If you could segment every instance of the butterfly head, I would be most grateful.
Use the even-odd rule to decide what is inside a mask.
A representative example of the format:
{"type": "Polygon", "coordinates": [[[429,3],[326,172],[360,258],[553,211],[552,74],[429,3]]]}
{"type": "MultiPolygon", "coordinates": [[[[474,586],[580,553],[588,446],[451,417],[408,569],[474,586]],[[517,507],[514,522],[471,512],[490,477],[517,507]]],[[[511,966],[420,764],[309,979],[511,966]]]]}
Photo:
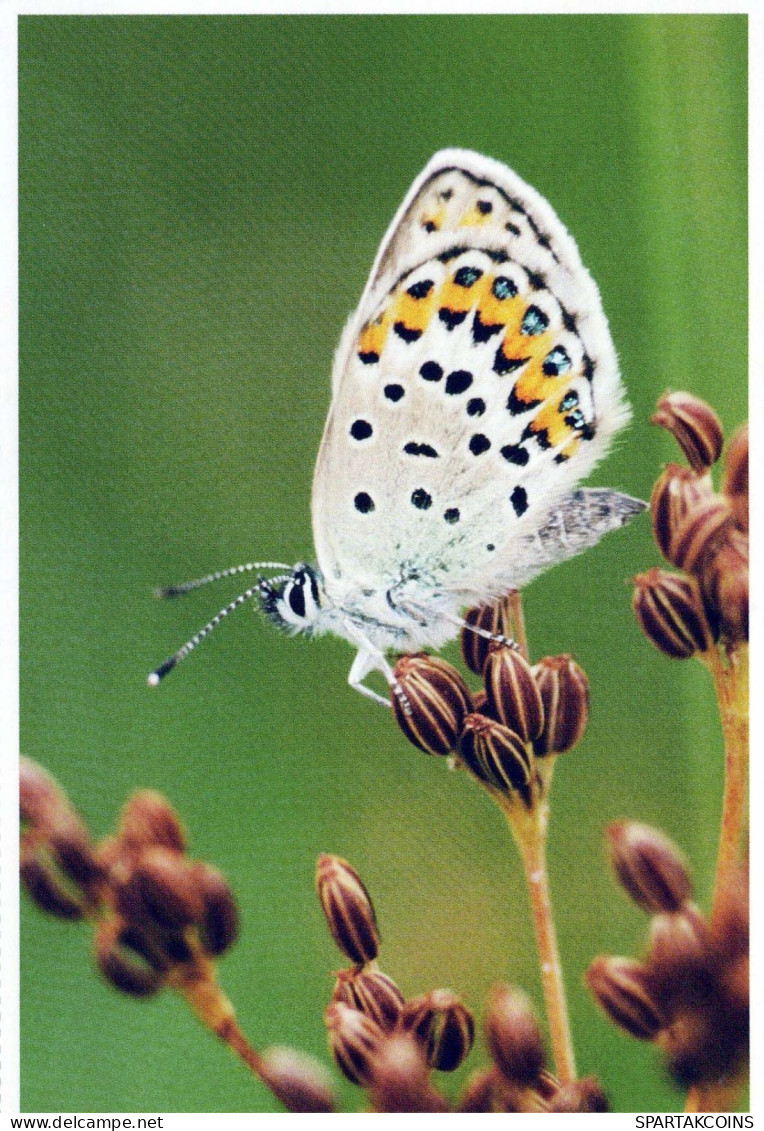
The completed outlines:
{"type": "Polygon", "coordinates": [[[297,563],[290,574],[260,581],[258,592],[261,610],[280,628],[291,634],[310,632],[321,612],[326,606],[326,599],[318,570],[304,563],[297,563]]]}

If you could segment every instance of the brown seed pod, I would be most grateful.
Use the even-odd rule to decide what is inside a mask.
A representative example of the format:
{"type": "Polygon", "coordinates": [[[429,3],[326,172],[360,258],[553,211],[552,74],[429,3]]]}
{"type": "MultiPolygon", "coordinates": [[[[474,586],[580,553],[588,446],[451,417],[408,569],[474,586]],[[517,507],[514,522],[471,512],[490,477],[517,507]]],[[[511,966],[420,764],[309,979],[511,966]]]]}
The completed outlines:
{"type": "Polygon", "coordinates": [[[474,1040],[474,1020],[472,1014],[450,990],[436,990],[409,1001],[405,1004],[399,1023],[401,1030],[410,1034],[421,1046],[429,1066],[442,1071],[454,1071],[470,1053],[474,1040]]]}
{"type": "Polygon", "coordinates": [[[395,677],[406,698],[406,706],[402,705],[398,695],[393,692],[391,698],[396,721],[410,742],[427,753],[435,755],[449,755],[457,744],[465,716],[471,710],[472,704],[469,689],[459,672],[449,664],[439,658],[423,654],[399,657],[394,670],[395,677]]]}
{"type": "Polygon", "coordinates": [[[671,561],[671,545],[677,529],[688,513],[692,512],[702,502],[713,496],[713,487],[708,476],[700,477],[689,469],[680,465],[669,463],[656,481],[651,497],[650,506],[653,532],[656,543],[664,557],[671,561]]]}
{"type": "Polygon", "coordinates": [[[449,1110],[448,1105],[429,1083],[429,1069],[420,1047],[408,1034],[396,1033],[381,1045],[374,1059],[371,1093],[374,1112],[426,1113],[444,1112],[449,1110]]]}
{"type": "Polygon", "coordinates": [[[521,738],[507,727],[487,716],[473,712],[465,718],[463,731],[459,747],[460,757],[469,770],[481,781],[495,789],[505,793],[524,790],[531,778],[531,756],[521,738]]]}
{"type": "Polygon", "coordinates": [[[603,1113],[611,1111],[607,1098],[596,1077],[591,1076],[560,1086],[548,1105],[548,1110],[553,1113],[603,1113]]]}
{"type": "Polygon", "coordinates": [[[342,952],[361,967],[376,958],[379,950],[379,936],[374,908],[369,895],[358,874],[349,863],[340,857],[324,854],[319,857],[317,863],[316,882],[319,898],[333,938],[342,952]]]}
{"type": "Polygon", "coordinates": [[[457,1104],[457,1111],[463,1113],[489,1113],[494,1111],[493,1099],[496,1086],[496,1070],[492,1065],[490,1068],[478,1070],[470,1076],[457,1104]]]}
{"type": "Polygon", "coordinates": [[[365,1085],[371,1082],[377,1057],[386,1038],[384,1032],[370,1017],[339,1002],[329,1004],[325,1015],[330,1049],[339,1068],[348,1079],[355,1083],[365,1085]]]}
{"type": "Polygon", "coordinates": [[[701,578],[701,587],[706,609],[710,617],[716,617],[719,623],[720,632],[725,641],[731,644],[739,644],[747,641],[749,637],[749,555],[748,535],[734,528],[725,543],[706,565],[701,578]]]}
{"type": "MultiPolygon", "coordinates": [[[[507,594],[492,605],[481,605],[468,610],[464,618],[468,624],[473,625],[490,634],[513,640],[516,632],[511,605],[512,596],[507,594]]],[[[472,631],[463,628],[460,637],[462,656],[467,667],[477,675],[482,676],[491,641],[472,631]]]]}
{"type": "Polygon", "coordinates": [[[177,813],[166,799],[156,791],[145,789],[137,792],[130,797],[124,807],[120,818],[119,835],[124,843],[132,849],[137,849],[152,845],[162,846],[179,853],[184,852],[186,847],[186,835],[177,813]]]}
{"type": "Polygon", "coordinates": [[[735,433],[727,449],[722,487],[722,491],[730,501],[734,520],[739,529],[747,533],[749,526],[749,480],[748,425],[746,424],[735,433]]]}
{"type": "Polygon", "coordinates": [[[644,910],[653,915],[681,910],[692,896],[692,887],[684,858],[670,839],[657,830],[635,821],[622,820],[611,823],[606,829],[611,861],[619,881],[631,898],[644,910]]]}
{"type": "Polygon", "coordinates": [[[507,1081],[520,1087],[532,1087],[536,1085],[545,1062],[545,1051],[539,1026],[534,1009],[528,996],[517,988],[500,984],[493,987],[489,996],[485,1021],[486,1039],[491,1056],[507,1081]]]}
{"type": "Polygon", "coordinates": [[[150,846],[143,851],[123,884],[116,885],[116,906],[126,920],[138,924],[155,924],[171,930],[181,929],[200,920],[203,912],[203,904],[194,875],[192,862],[177,853],[161,847],[150,846]]]}
{"type": "Polygon", "coordinates": [[[484,667],[484,677],[487,699],[487,714],[497,719],[515,733],[526,743],[538,738],[543,729],[544,717],[542,700],[531,667],[525,659],[517,650],[502,645],[491,645],[484,667]]]}
{"type": "Polygon", "coordinates": [[[720,421],[713,409],[701,399],[684,392],[665,393],[659,400],[650,422],[666,429],[674,436],[693,470],[701,474],[708,470],[719,458],[723,443],[723,435],[720,421]]]}
{"type": "Polygon", "coordinates": [[[217,956],[228,950],[236,941],[239,931],[239,912],[235,897],[227,881],[219,871],[205,862],[199,862],[193,865],[193,875],[203,906],[199,927],[201,942],[208,955],[217,956]]]}
{"type": "Polygon", "coordinates": [[[153,946],[146,936],[117,919],[111,919],[100,924],[95,935],[95,950],[97,963],[104,977],[116,988],[132,996],[147,996],[157,992],[163,983],[167,966],[164,956],[153,946]]]}
{"type": "Polygon", "coordinates": [[[586,982],[596,1001],[613,1022],[637,1039],[652,1041],[666,1025],[666,1019],[656,998],[648,969],[642,962],[628,958],[603,956],[594,960],[586,974],[586,982]]]}
{"type": "Polygon", "coordinates": [[[53,777],[37,763],[31,759],[21,756],[19,763],[19,796],[21,821],[41,830],[49,831],[68,822],[73,812],[72,808],[65,794],[53,777]]]}
{"type": "Polygon", "coordinates": [[[258,1074],[263,1082],[282,1103],[290,1113],[329,1113],[335,1111],[334,1097],[328,1074],[321,1063],[304,1053],[290,1048],[276,1046],[266,1050],[262,1055],[258,1074]]]}
{"type": "Polygon", "coordinates": [[[22,841],[20,847],[20,876],[27,893],[40,908],[49,914],[61,919],[75,920],[83,918],[85,910],[82,894],[67,882],[51,857],[46,844],[42,839],[33,840],[28,834],[22,841]]]}
{"type": "Polygon", "coordinates": [[[634,577],[633,609],[643,633],[660,650],[673,658],[684,659],[706,651],[718,637],[718,618],[707,616],[699,587],[696,580],[656,568],[634,577]]]}
{"type": "Polygon", "coordinates": [[[579,742],[586,728],[588,720],[589,686],[587,676],[571,656],[563,654],[555,657],[545,657],[532,668],[542,701],[544,714],[544,726],[541,734],[534,744],[534,752],[538,757],[567,751],[579,742]]]}
{"type": "Polygon", "coordinates": [[[331,1000],[341,1002],[370,1016],[386,1032],[393,1031],[400,1017],[404,1003],[403,995],[393,980],[385,974],[375,968],[340,970],[331,1000]]]}
{"type": "Polygon", "coordinates": [[[723,496],[714,495],[696,504],[675,528],[667,556],[672,563],[685,572],[701,576],[712,558],[726,542],[732,525],[732,514],[730,502],[723,496]]]}

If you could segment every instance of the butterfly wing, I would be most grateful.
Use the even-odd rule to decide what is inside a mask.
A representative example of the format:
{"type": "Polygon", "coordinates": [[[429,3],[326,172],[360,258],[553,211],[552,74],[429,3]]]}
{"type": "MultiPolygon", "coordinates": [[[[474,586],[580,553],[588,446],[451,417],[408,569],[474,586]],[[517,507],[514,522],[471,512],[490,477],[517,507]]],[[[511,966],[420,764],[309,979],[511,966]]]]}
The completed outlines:
{"type": "Polygon", "coordinates": [[[527,545],[552,510],[594,466],[628,416],[614,350],[597,287],[582,264],[576,245],[548,203],[503,164],[468,151],[447,149],[434,157],[413,185],[384,238],[358,309],[344,330],[333,371],[333,398],[315,471],[312,510],[316,553],[329,590],[349,584],[375,592],[420,578],[422,594],[449,593],[468,601],[492,596],[527,578],[527,545]]]}

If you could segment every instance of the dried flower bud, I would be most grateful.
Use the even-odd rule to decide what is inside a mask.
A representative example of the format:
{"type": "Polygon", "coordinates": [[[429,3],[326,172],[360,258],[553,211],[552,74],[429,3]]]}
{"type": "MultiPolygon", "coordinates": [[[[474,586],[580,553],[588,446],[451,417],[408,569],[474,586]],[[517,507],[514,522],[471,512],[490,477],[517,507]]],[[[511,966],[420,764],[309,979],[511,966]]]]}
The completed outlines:
{"type": "Polygon", "coordinates": [[[710,648],[718,635],[715,618],[713,629],[706,614],[698,585],[693,579],[654,568],[634,577],[633,610],[645,636],[663,652],[674,658],[685,659],[710,648]]]}
{"type": "Polygon", "coordinates": [[[610,1108],[606,1097],[599,1083],[595,1077],[591,1076],[560,1086],[548,1105],[548,1110],[553,1113],[602,1113],[609,1112],[610,1108]]]}
{"type": "Polygon", "coordinates": [[[677,529],[688,513],[692,512],[699,504],[713,495],[713,488],[709,477],[699,477],[688,468],[675,464],[668,464],[656,482],[651,497],[650,506],[654,538],[663,556],[671,561],[671,544],[677,529]]]}
{"type": "Polygon", "coordinates": [[[399,988],[391,978],[375,968],[340,970],[331,1000],[344,1003],[350,1007],[364,1012],[375,1020],[385,1032],[390,1032],[397,1025],[404,1003],[404,998],[399,988]]]}
{"type": "Polygon", "coordinates": [[[626,958],[604,956],[594,960],[586,973],[586,982],[595,999],[612,1021],[631,1035],[641,1040],[652,1041],[667,1023],[655,998],[648,969],[639,961],[626,958]]]}
{"type": "Polygon", "coordinates": [[[480,1069],[469,1078],[458,1102],[457,1110],[462,1113],[489,1113],[494,1111],[493,1100],[495,1085],[495,1068],[491,1067],[486,1069],[480,1069]]]}
{"type": "Polygon", "coordinates": [[[449,1110],[445,1100],[431,1086],[429,1080],[429,1070],[421,1049],[409,1035],[396,1034],[383,1043],[374,1059],[371,1093],[374,1112],[427,1113],[444,1112],[449,1110]]]}
{"type": "Polygon", "coordinates": [[[724,496],[714,495],[697,504],[676,527],[670,545],[667,557],[674,565],[688,573],[702,575],[708,563],[726,541],[732,524],[730,503],[724,496]]]}
{"type": "Polygon", "coordinates": [[[48,853],[45,844],[22,839],[20,850],[20,874],[21,880],[30,897],[41,909],[58,918],[69,920],[77,920],[84,916],[84,904],[80,892],[68,885],[48,853]]]}
{"type": "Polygon", "coordinates": [[[185,852],[186,840],[185,832],[174,809],[162,795],[155,791],[146,789],[136,792],[127,802],[122,812],[119,830],[121,840],[132,849],[139,849],[149,845],[158,845],[180,853],[185,852]]]}
{"type": "Polygon", "coordinates": [[[348,1079],[357,1084],[368,1084],[372,1079],[375,1061],[386,1038],[384,1033],[370,1017],[341,1003],[333,1003],[327,1008],[325,1016],[330,1048],[338,1067],[348,1079]]]}
{"type": "Polygon", "coordinates": [[[316,881],[319,898],[328,924],[335,941],[344,954],[361,967],[377,957],[379,946],[379,937],[375,913],[370,897],[358,874],[348,862],[336,856],[324,854],[319,857],[317,863],[316,881]]]}
{"type": "Polygon", "coordinates": [[[290,1113],[330,1113],[335,1111],[334,1099],[330,1079],[323,1065],[303,1052],[279,1045],[266,1050],[262,1056],[259,1068],[259,1076],[269,1089],[284,1105],[290,1113]]]}
{"type": "Polygon", "coordinates": [[[666,429],[674,436],[692,468],[701,474],[708,470],[719,458],[722,449],[723,435],[720,421],[712,408],[699,398],[683,392],[664,394],[659,400],[651,422],[666,429]]]}
{"type": "Polygon", "coordinates": [[[537,756],[561,753],[575,746],[580,740],[586,728],[588,718],[589,686],[587,676],[578,664],[568,654],[554,657],[545,657],[532,668],[542,701],[544,714],[544,726],[541,734],[534,744],[534,751],[537,756]]]}
{"type": "MultiPolygon", "coordinates": [[[[508,594],[492,605],[482,605],[469,609],[464,618],[468,624],[473,625],[494,636],[499,636],[509,639],[514,639],[517,631],[514,621],[511,603],[512,595],[508,594]]],[[[461,630],[461,650],[464,661],[468,668],[476,674],[482,676],[491,641],[466,628],[461,630]]]]}
{"type": "Polygon", "coordinates": [[[742,531],[747,532],[749,525],[749,490],[748,425],[744,424],[734,435],[727,449],[722,487],[723,492],[731,502],[734,522],[742,531]]]}
{"type": "Polygon", "coordinates": [[[409,741],[427,753],[435,755],[448,755],[456,746],[465,716],[472,708],[469,689],[459,672],[449,664],[439,658],[423,654],[400,657],[396,664],[394,674],[408,702],[409,715],[404,709],[398,696],[393,692],[391,700],[397,722],[409,741]]]}
{"type": "Polygon", "coordinates": [[[67,820],[72,811],[70,803],[54,778],[37,763],[30,759],[21,756],[19,766],[19,784],[20,816],[22,821],[42,830],[48,831],[60,825],[62,815],[67,820]]]}
{"type": "Polygon", "coordinates": [[[193,873],[193,866],[186,858],[165,848],[151,846],[143,852],[123,884],[115,884],[117,908],[127,921],[138,923],[153,923],[172,930],[181,929],[200,920],[203,912],[203,904],[193,873]]]}
{"type": "Polygon", "coordinates": [[[699,984],[705,988],[711,979],[715,956],[712,949],[710,932],[707,924],[695,907],[688,905],[681,912],[660,914],[651,918],[648,951],[648,961],[652,974],[652,984],[665,1009],[672,1010],[677,1001],[682,999],[689,988],[691,999],[696,996],[695,985],[699,984]]]}
{"type": "Polygon", "coordinates": [[[621,820],[612,823],[606,828],[611,860],[619,881],[636,904],[650,914],[679,911],[692,896],[691,883],[683,856],[670,839],[657,830],[635,821],[621,820]]]}
{"type": "Polygon", "coordinates": [[[203,904],[203,910],[199,928],[202,944],[208,954],[214,956],[220,955],[230,948],[237,939],[239,931],[239,914],[236,901],[228,882],[218,870],[206,863],[200,862],[193,865],[193,877],[203,904]]]}
{"type": "Polygon", "coordinates": [[[104,976],[115,988],[133,996],[147,996],[156,992],[162,985],[167,967],[167,962],[143,934],[115,919],[101,923],[96,933],[95,940],[96,961],[104,976]]]}
{"type": "Polygon", "coordinates": [[[485,1022],[486,1039],[491,1056],[502,1073],[510,1083],[523,1087],[531,1087],[535,1085],[544,1066],[545,1054],[540,1028],[531,1002],[527,995],[519,989],[505,985],[495,985],[490,993],[485,1022]]]}
{"type": "Polygon", "coordinates": [[[455,994],[448,990],[434,990],[405,1004],[399,1025],[403,1031],[411,1034],[424,1050],[427,1062],[431,1067],[444,1071],[454,1071],[470,1053],[474,1040],[474,1020],[472,1015],[455,994]]]}
{"type": "Polygon", "coordinates": [[[459,748],[460,756],[465,764],[478,779],[495,789],[505,792],[523,790],[530,780],[531,772],[530,756],[521,738],[507,727],[487,716],[473,713],[466,717],[459,748]]]}
{"type": "Polygon", "coordinates": [[[515,732],[525,743],[538,738],[542,731],[544,719],[541,697],[530,665],[518,651],[509,647],[491,645],[484,667],[484,677],[487,696],[487,713],[515,732]]]}
{"type": "Polygon", "coordinates": [[[48,837],[49,847],[65,874],[90,896],[95,898],[98,882],[103,876],[103,870],[97,860],[84,827],[74,825],[64,829],[52,831],[48,837]]]}
{"type": "Polygon", "coordinates": [[[717,617],[721,634],[728,643],[735,644],[746,642],[749,637],[749,555],[748,536],[737,529],[731,531],[728,540],[707,564],[701,579],[702,592],[709,615],[717,617]]]}

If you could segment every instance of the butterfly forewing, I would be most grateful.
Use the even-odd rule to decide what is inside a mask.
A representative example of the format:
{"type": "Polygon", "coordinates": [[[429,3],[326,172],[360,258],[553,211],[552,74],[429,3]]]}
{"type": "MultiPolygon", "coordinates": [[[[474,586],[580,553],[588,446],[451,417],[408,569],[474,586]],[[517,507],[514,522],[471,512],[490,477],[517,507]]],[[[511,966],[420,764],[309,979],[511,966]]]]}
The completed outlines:
{"type": "Polygon", "coordinates": [[[333,399],[316,469],[313,498],[313,526],[319,563],[329,587],[350,577],[360,586],[385,591],[405,577],[422,578],[422,591],[489,595],[515,583],[523,541],[543,523],[545,515],[595,464],[626,417],[615,356],[597,288],[581,263],[576,246],[546,201],[506,167],[475,154],[453,150],[437,155],[412,187],[382,245],[360,305],[345,331],[335,365],[333,399]]]}

